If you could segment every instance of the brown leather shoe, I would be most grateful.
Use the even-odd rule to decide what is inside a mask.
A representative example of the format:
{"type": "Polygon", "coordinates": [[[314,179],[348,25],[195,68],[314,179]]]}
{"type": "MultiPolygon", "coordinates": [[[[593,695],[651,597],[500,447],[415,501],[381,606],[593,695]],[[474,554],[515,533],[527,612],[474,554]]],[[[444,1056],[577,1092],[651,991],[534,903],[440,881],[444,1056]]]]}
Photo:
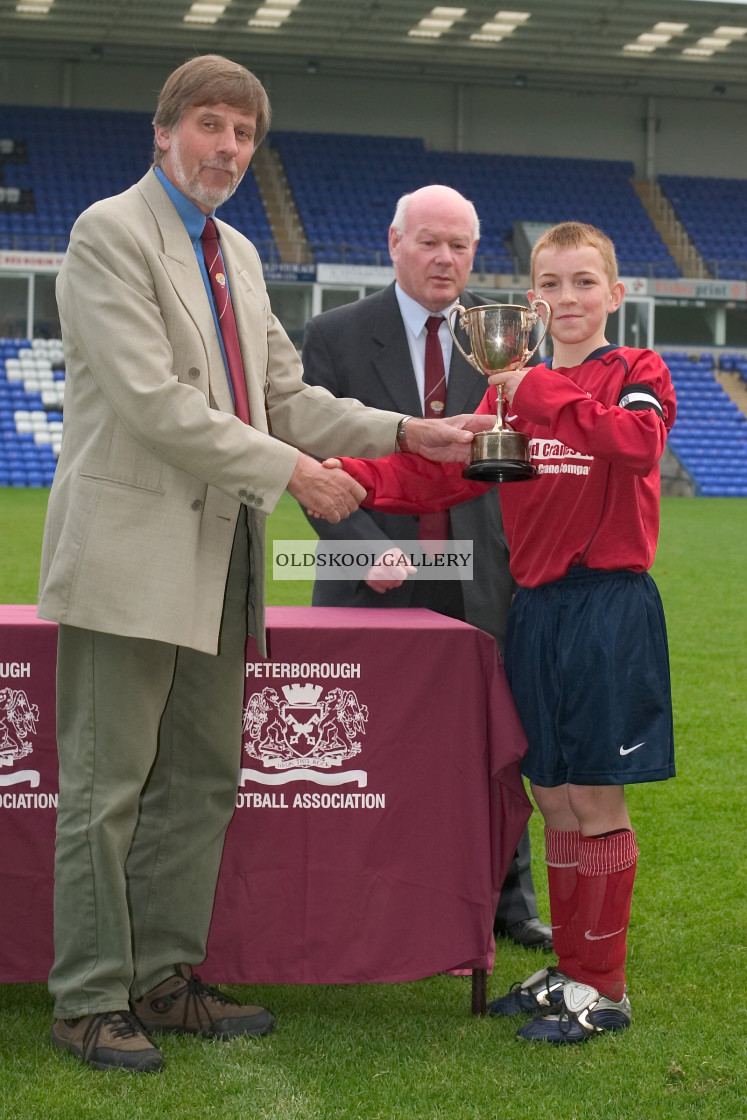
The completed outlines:
{"type": "Polygon", "coordinates": [[[147,1031],[200,1035],[204,1037],[227,1039],[243,1036],[260,1036],[271,1032],[274,1027],[274,1016],[263,1007],[242,1005],[215,989],[202,984],[198,975],[192,972],[191,966],[183,964],[176,966],[176,974],[167,978],[139,999],[132,1003],[135,1013],[147,1031]]]}
{"type": "Polygon", "coordinates": [[[130,1011],[116,1011],[88,1015],[79,1018],[54,1020],[49,1037],[53,1046],[70,1052],[97,1070],[121,1069],[133,1072],[150,1072],[160,1070],[164,1064],[164,1054],[149,1041],[136,1017],[130,1011]]]}

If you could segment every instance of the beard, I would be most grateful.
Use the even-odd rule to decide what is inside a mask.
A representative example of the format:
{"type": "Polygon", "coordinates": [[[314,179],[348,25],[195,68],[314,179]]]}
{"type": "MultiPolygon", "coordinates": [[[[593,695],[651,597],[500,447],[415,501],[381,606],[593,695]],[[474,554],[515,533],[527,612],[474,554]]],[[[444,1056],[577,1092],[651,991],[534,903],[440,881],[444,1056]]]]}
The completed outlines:
{"type": "Polygon", "coordinates": [[[239,175],[238,168],[232,159],[216,159],[203,161],[195,167],[191,173],[187,171],[183,161],[177,137],[172,140],[170,151],[172,168],[177,187],[193,202],[212,211],[227,201],[237,189],[243,177],[243,173],[239,175]],[[200,171],[205,168],[218,169],[227,172],[231,177],[224,187],[209,188],[200,179],[200,171]]]}

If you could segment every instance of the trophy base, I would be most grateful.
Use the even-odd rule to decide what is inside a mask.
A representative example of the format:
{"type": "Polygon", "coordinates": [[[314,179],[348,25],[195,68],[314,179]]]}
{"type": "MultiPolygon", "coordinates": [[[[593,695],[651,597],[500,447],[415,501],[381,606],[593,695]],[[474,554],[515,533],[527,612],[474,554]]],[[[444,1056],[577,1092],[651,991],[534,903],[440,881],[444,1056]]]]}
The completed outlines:
{"type": "Polygon", "coordinates": [[[538,473],[529,458],[528,441],[525,435],[504,427],[476,435],[472,443],[470,464],[463,472],[463,478],[474,480],[499,482],[522,481],[535,477],[538,473]]]}
{"type": "Polygon", "coordinates": [[[518,460],[483,459],[472,463],[463,471],[463,478],[487,482],[500,482],[523,481],[536,477],[537,473],[536,469],[530,462],[518,460]]]}

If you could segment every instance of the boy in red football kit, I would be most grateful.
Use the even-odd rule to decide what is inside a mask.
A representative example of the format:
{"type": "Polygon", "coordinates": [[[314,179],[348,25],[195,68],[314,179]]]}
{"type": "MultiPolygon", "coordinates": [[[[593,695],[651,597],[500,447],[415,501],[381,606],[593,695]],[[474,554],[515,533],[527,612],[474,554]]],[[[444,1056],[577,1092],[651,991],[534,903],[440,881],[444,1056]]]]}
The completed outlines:
{"type": "MultiPolygon", "coordinates": [[[[517,1033],[522,1039],[569,1043],[630,1026],[631,1012],[625,985],[626,942],[638,850],[625,803],[624,784],[667,779],[674,775],[671,700],[666,632],[658,591],[648,572],[654,558],[659,526],[659,460],[675,416],[675,397],[667,367],[652,351],[610,345],[605,338],[606,317],[619,307],[624,295],[612,243],[599,229],[578,223],[564,223],[547,231],[534,246],[530,300],[541,296],[552,308],[553,361],[518,372],[509,368],[491,376],[489,383],[504,386],[511,427],[528,435],[537,479],[500,485],[502,514],[511,554],[511,570],[519,587],[509,614],[505,659],[506,671],[530,746],[522,767],[544,819],[550,902],[557,967],[544,968],[488,1006],[492,1015],[536,1013],[517,1033]]],[[[484,491],[485,484],[463,480],[458,466],[431,464],[415,455],[400,454],[373,461],[342,460],[344,467],[368,489],[364,505],[399,513],[440,510],[484,491]]],[[[496,392],[491,387],[477,412],[495,412],[496,392]]]]}

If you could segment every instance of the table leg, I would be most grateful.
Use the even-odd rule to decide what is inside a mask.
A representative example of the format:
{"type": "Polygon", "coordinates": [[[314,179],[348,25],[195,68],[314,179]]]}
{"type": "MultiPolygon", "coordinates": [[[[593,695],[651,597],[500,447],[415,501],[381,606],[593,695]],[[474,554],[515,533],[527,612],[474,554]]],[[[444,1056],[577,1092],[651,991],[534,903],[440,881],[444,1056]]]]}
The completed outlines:
{"type": "Polygon", "coordinates": [[[486,996],[487,978],[487,969],[472,969],[472,978],[471,1011],[474,1016],[485,1016],[487,1013],[486,996]]]}

